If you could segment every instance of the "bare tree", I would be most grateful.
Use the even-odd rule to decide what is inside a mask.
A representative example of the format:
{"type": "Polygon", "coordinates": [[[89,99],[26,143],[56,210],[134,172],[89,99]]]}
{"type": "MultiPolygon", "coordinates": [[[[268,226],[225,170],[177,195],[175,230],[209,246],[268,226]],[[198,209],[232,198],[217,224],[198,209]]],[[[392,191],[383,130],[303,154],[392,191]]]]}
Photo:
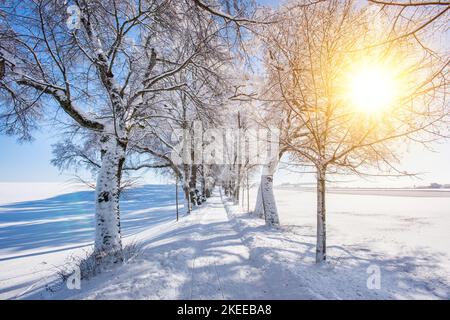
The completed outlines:
{"type": "MultiPolygon", "coordinates": [[[[365,8],[359,9],[350,1],[332,0],[310,6],[294,9],[287,6],[289,17],[277,27],[268,39],[268,59],[266,63],[272,86],[280,92],[273,99],[280,100],[284,109],[293,113],[292,125],[300,130],[298,135],[289,137],[282,143],[288,146],[299,162],[312,163],[316,169],[317,187],[317,233],[316,262],[326,260],[326,181],[329,174],[342,173],[364,174],[371,167],[384,172],[401,175],[406,174],[395,166],[398,156],[398,144],[413,141],[424,143],[443,136],[442,128],[446,128],[449,112],[445,96],[448,85],[447,74],[447,60],[430,54],[417,43],[406,37],[395,37],[395,42],[383,40],[394,36],[385,30],[390,26],[377,24],[365,8]],[[372,101],[365,99],[356,103],[348,94],[357,89],[361,89],[354,81],[359,70],[363,70],[368,65],[388,69],[390,75],[398,86],[389,101],[382,101],[383,105],[375,112],[369,112],[372,101]]],[[[379,91],[380,83],[375,82],[372,90],[379,91]]],[[[381,78],[377,81],[391,81],[381,78]]],[[[365,92],[371,88],[362,88],[365,92]]]]}
{"type": "Polygon", "coordinates": [[[439,35],[446,32],[450,10],[450,3],[447,1],[433,1],[421,0],[413,1],[393,0],[389,1],[379,0],[369,0],[369,3],[374,5],[372,7],[377,8],[372,12],[372,16],[381,15],[387,16],[392,21],[390,24],[390,30],[386,30],[387,36],[383,41],[372,45],[384,45],[387,43],[395,41],[399,39],[408,38],[415,40],[424,49],[431,52],[435,50],[428,39],[434,35],[439,35]],[[428,32],[432,30],[432,33],[428,32]]]}
{"type": "Polygon", "coordinates": [[[265,129],[269,134],[267,137],[258,137],[271,146],[276,146],[276,152],[270,152],[268,156],[262,159],[263,161],[260,182],[258,190],[254,212],[258,217],[265,219],[267,225],[272,226],[280,225],[280,221],[273,188],[274,175],[283,156],[289,152],[290,148],[285,141],[290,141],[299,134],[300,128],[293,126],[294,113],[290,110],[282,106],[281,97],[276,98],[279,91],[269,84],[273,81],[269,77],[266,84],[268,88],[255,98],[261,103],[255,111],[257,115],[254,119],[258,126],[265,129]]]}

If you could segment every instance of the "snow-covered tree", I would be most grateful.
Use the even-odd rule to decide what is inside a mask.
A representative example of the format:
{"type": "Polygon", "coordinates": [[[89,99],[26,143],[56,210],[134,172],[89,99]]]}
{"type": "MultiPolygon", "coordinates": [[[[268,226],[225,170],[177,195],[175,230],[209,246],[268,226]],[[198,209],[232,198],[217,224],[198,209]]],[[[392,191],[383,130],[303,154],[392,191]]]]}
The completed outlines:
{"type": "Polygon", "coordinates": [[[0,17],[0,48],[2,64],[6,66],[5,71],[0,80],[0,98],[2,102],[0,131],[10,134],[17,134],[23,139],[30,139],[32,130],[39,126],[39,120],[56,115],[85,130],[92,132],[99,155],[96,188],[96,223],[95,252],[100,255],[121,252],[119,194],[122,172],[130,145],[134,145],[132,138],[147,125],[145,120],[152,117],[152,112],[162,107],[161,94],[180,90],[189,84],[177,82],[176,75],[182,71],[198,65],[205,67],[204,63],[216,48],[211,47],[212,40],[226,31],[223,27],[214,28],[214,22],[223,21],[224,26],[246,24],[239,18],[243,12],[236,8],[221,12],[222,7],[197,1],[174,1],[166,0],[144,1],[104,0],[75,0],[69,8],[65,1],[49,0],[11,1],[3,8],[0,17]],[[240,14],[230,15],[234,10],[240,14]],[[205,30],[205,20],[209,25],[205,30]]]}
{"type": "Polygon", "coordinates": [[[405,30],[393,31],[387,23],[377,23],[370,10],[356,6],[353,1],[333,0],[303,7],[288,4],[282,8],[284,18],[266,39],[269,58],[265,64],[271,80],[269,84],[280,92],[275,97],[287,114],[292,113],[291,124],[299,130],[299,135],[286,137],[281,143],[288,146],[299,162],[310,163],[316,168],[317,188],[317,233],[316,262],[326,260],[326,183],[330,173],[350,173],[363,174],[373,167],[379,172],[402,175],[402,171],[395,167],[399,149],[397,145],[415,141],[425,142],[443,135],[442,129],[448,119],[449,109],[443,97],[448,84],[446,77],[448,60],[430,53],[416,42],[404,37],[398,38],[392,32],[406,32],[405,30]]]}

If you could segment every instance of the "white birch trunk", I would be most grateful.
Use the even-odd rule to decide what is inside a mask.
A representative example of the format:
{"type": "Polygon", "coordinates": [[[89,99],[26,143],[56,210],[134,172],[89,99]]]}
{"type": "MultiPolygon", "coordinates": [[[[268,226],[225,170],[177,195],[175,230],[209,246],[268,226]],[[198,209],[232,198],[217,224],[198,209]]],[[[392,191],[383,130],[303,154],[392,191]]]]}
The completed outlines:
{"type": "Polygon", "coordinates": [[[274,226],[279,225],[279,218],[277,208],[273,191],[273,175],[263,175],[261,178],[261,191],[263,210],[265,217],[266,225],[270,226],[274,226]]]}
{"type": "Polygon", "coordinates": [[[325,196],[326,192],[325,183],[325,169],[319,167],[317,170],[317,232],[316,255],[316,264],[326,260],[326,215],[325,196]]]}
{"type": "Polygon", "coordinates": [[[258,191],[254,213],[259,217],[265,219],[267,225],[273,226],[274,225],[279,225],[279,217],[273,190],[273,174],[275,173],[278,163],[279,159],[275,159],[264,166],[261,177],[260,185],[258,191]]]}
{"type": "Polygon", "coordinates": [[[95,234],[95,252],[98,254],[108,254],[121,251],[122,248],[119,203],[119,191],[122,166],[125,158],[125,152],[124,147],[119,144],[115,137],[105,135],[101,140],[102,148],[102,162],[100,170],[98,174],[96,186],[96,206],[95,219],[96,223],[95,234]]]}
{"type": "Polygon", "coordinates": [[[192,205],[190,195],[190,190],[189,183],[186,181],[185,180],[183,184],[184,200],[184,210],[186,215],[188,215],[190,214],[192,209],[192,205]]]}
{"type": "Polygon", "coordinates": [[[190,169],[188,164],[184,163],[183,168],[183,183],[184,203],[184,212],[187,216],[191,213],[192,207],[190,196],[189,180],[190,174],[190,169]]]}
{"type": "Polygon", "coordinates": [[[239,204],[240,195],[241,177],[241,164],[237,165],[237,178],[235,182],[233,193],[234,193],[234,203],[235,205],[239,204]]]}

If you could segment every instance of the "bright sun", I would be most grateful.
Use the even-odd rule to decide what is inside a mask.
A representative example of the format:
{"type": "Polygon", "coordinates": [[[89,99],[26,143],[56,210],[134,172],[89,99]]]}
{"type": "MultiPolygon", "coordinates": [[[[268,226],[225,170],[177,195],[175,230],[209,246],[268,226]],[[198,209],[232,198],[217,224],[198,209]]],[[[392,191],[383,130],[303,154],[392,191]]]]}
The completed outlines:
{"type": "Polygon", "coordinates": [[[355,107],[361,111],[369,113],[379,112],[392,105],[394,101],[396,91],[397,91],[394,74],[381,66],[373,65],[375,66],[362,66],[349,75],[349,97],[355,107]]]}

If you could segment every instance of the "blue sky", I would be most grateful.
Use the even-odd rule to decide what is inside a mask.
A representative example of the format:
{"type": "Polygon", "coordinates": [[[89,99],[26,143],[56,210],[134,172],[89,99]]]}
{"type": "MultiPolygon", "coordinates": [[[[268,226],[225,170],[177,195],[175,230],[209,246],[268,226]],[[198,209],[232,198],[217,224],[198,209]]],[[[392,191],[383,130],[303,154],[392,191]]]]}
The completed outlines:
{"type": "Polygon", "coordinates": [[[54,141],[50,135],[46,135],[42,133],[35,134],[36,141],[29,143],[18,144],[14,137],[9,137],[4,135],[0,135],[0,182],[19,182],[60,181],[62,177],[58,173],[56,168],[52,167],[50,163],[51,155],[51,145],[54,141]]]}

